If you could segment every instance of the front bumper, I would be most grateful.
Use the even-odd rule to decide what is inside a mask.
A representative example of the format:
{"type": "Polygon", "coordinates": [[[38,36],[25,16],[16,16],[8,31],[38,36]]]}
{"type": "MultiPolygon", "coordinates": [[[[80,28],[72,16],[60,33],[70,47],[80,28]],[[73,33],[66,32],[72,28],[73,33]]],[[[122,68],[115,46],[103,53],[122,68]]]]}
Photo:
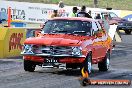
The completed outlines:
{"type": "Polygon", "coordinates": [[[75,55],[77,56],[73,55],[63,54],[59,55],[49,54],[33,54],[21,53],[21,55],[26,56],[36,56],[49,57],[81,57],[85,58],[87,56],[84,55],[80,55],[79,56],[75,55]]]}
{"type": "MultiPolygon", "coordinates": [[[[46,59],[58,60],[57,61],[57,63],[80,63],[84,62],[85,58],[83,57],[49,57],[35,56],[23,56],[23,59],[26,60],[33,61],[34,62],[41,63],[41,64],[45,63],[46,59]]],[[[46,61],[46,63],[47,63],[47,62],[46,61]]],[[[51,61],[51,63],[52,63],[52,62],[51,61]]]]}

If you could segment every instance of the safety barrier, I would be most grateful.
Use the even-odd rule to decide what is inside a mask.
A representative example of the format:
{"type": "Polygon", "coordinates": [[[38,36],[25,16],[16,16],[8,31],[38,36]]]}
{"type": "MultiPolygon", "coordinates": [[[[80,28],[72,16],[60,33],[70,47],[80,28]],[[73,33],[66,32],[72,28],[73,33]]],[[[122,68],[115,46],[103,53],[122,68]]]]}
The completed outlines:
{"type": "Polygon", "coordinates": [[[1,27],[0,30],[0,58],[13,57],[20,56],[20,53],[22,49],[22,45],[24,41],[26,38],[26,29],[22,28],[17,29],[19,28],[7,28],[1,27]]]}

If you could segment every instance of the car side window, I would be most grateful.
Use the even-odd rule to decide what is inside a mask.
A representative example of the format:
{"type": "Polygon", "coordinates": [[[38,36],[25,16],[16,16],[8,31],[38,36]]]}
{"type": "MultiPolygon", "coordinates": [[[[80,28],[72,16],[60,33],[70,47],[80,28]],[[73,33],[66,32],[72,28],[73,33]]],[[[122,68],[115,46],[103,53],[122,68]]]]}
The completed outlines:
{"type": "Polygon", "coordinates": [[[108,19],[111,20],[111,17],[109,12],[102,12],[101,15],[102,15],[102,19],[104,19],[104,15],[107,14],[108,14],[108,19]]]}
{"type": "Polygon", "coordinates": [[[109,13],[111,18],[116,17],[118,17],[115,13],[111,12],[109,13]]]}

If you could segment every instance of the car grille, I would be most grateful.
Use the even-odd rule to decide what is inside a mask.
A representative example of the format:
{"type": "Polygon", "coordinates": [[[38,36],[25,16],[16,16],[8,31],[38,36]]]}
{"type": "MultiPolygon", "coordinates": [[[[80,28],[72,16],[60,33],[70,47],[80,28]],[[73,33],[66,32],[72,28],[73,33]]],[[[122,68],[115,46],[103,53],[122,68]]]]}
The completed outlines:
{"type": "Polygon", "coordinates": [[[43,54],[47,54],[56,55],[72,55],[72,47],[58,46],[42,46],[41,50],[43,54]]]}
{"type": "Polygon", "coordinates": [[[132,23],[125,23],[124,26],[132,26],[132,23]]]}

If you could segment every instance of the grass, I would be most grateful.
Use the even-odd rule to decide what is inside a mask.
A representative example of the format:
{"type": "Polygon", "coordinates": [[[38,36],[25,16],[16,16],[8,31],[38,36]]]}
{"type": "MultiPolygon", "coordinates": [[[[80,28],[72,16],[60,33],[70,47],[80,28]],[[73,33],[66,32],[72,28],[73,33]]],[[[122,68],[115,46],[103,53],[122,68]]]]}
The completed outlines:
{"type": "MultiPolygon", "coordinates": [[[[126,10],[132,10],[132,0],[98,0],[98,7],[101,8],[112,7],[113,9],[126,10]]],[[[93,0],[63,0],[63,2],[67,5],[72,5],[79,6],[86,5],[88,7],[94,7],[93,0]]],[[[16,1],[27,2],[42,3],[49,3],[47,4],[51,3],[56,4],[61,0],[13,0],[16,1]]]]}

